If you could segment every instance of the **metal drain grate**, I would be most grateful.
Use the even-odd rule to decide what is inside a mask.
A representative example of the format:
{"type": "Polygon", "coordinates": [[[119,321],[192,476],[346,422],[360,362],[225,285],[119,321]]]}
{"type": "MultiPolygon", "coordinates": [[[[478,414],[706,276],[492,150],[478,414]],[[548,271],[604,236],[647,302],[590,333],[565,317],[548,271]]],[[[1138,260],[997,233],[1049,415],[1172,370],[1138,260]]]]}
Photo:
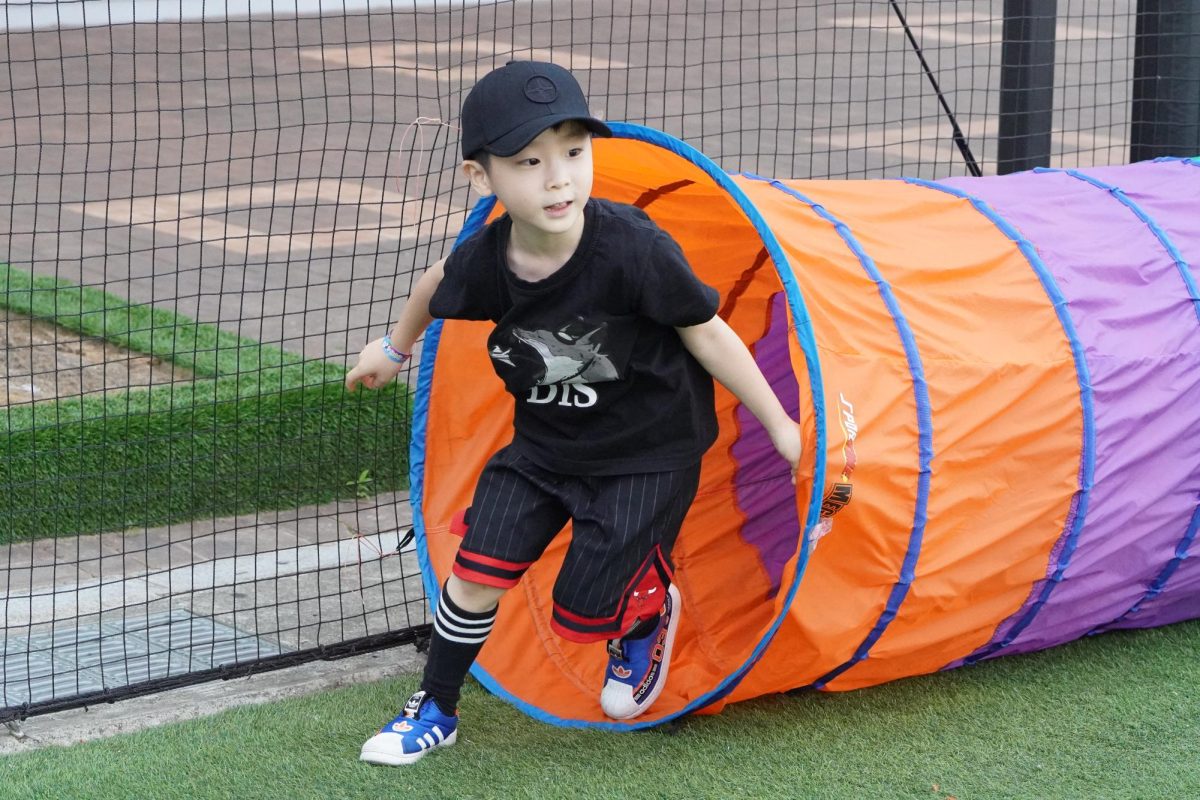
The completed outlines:
{"type": "Polygon", "coordinates": [[[275,644],[207,617],[195,616],[182,608],[95,624],[72,624],[21,637],[8,637],[0,641],[0,707],[11,707],[106,690],[277,655],[283,651],[275,644]]]}

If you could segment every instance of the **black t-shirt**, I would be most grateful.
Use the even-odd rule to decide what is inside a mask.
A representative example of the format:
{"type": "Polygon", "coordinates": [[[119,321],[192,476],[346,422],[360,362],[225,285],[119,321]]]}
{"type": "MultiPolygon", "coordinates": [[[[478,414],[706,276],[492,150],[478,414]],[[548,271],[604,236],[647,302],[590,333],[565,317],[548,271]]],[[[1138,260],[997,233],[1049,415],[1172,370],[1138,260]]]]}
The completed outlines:
{"type": "Polygon", "coordinates": [[[493,321],[497,324],[487,342],[494,368],[516,401],[514,447],[541,467],[566,474],[604,475],[680,469],[694,464],[717,438],[712,376],[688,353],[674,328],[704,323],[716,315],[719,294],[696,277],[675,241],[638,208],[591,197],[586,206],[582,239],[570,260],[547,279],[531,282],[518,279],[507,266],[506,253],[512,221],[505,215],[460,244],[447,259],[442,282],[431,299],[428,310],[437,318],[493,321]]]}

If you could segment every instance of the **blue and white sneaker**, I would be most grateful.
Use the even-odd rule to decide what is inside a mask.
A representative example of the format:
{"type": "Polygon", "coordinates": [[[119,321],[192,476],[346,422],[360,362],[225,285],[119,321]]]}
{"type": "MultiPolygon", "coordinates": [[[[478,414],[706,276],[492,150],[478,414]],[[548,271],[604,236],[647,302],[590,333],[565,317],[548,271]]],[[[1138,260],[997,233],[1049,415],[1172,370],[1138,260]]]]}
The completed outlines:
{"type": "Polygon", "coordinates": [[[661,610],[657,631],[643,638],[631,640],[609,640],[608,647],[609,657],[605,683],[601,695],[601,707],[609,718],[624,720],[634,718],[645,712],[661,694],[666,682],[669,664],[680,615],[681,598],[677,588],[671,584],[661,610]]]}
{"type": "Polygon", "coordinates": [[[418,760],[435,747],[452,745],[456,740],[458,715],[444,715],[435,702],[422,691],[418,691],[408,699],[401,714],[389,723],[362,746],[360,760],[376,764],[395,766],[410,764],[418,760]]]}

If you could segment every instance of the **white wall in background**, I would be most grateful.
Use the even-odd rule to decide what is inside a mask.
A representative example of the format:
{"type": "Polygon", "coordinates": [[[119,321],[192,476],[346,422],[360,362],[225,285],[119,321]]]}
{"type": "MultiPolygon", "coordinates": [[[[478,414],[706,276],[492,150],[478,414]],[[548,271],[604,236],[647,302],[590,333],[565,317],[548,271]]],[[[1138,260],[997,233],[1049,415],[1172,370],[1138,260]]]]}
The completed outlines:
{"type": "Polygon", "coordinates": [[[328,15],[368,11],[404,11],[442,9],[493,4],[496,0],[60,0],[0,0],[0,30],[10,32],[124,24],[135,22],[168,22],[235,19],[328,15]]]}

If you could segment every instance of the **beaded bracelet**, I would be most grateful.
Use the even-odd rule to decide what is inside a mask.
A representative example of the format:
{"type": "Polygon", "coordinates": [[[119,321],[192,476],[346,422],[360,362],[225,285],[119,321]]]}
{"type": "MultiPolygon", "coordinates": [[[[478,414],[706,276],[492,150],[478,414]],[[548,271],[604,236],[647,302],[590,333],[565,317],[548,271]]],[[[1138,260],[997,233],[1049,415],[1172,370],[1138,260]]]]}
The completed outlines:
{"type": "Polygon", "coordinates": [[[411,353],[404,353],[397,349],[393,344],[389,335],[385,335],[382,340],[382,348],[386,357],[393,362],[399,364],[403,364],[411,357],[411,353]]]}

